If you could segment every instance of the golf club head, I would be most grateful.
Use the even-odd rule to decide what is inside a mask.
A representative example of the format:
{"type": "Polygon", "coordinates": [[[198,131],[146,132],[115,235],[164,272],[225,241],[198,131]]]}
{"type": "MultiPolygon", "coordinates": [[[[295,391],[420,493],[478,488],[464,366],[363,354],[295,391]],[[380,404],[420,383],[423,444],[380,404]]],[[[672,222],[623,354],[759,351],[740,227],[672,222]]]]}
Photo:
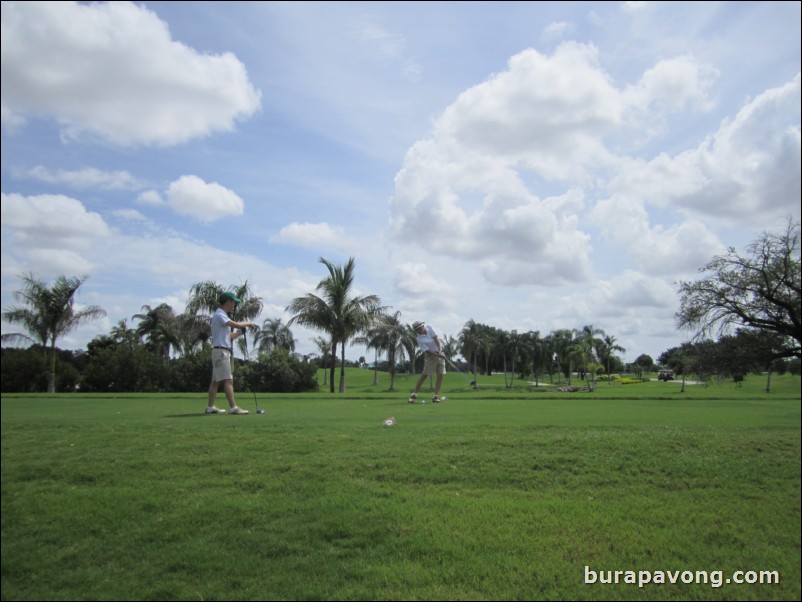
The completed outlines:
{"type": "Polygon", "coordinates": [[[257,409],[256,412],[258,414],[264,414],[265,412],[265,410],[263,409],[257,409]]]}

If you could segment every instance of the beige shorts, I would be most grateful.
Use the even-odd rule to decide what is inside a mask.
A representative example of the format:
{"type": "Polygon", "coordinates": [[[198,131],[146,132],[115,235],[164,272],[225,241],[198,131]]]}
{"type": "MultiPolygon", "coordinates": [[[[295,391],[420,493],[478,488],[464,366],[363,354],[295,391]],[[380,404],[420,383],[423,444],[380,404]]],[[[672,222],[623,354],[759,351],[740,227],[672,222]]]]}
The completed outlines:
{"type": "Polygon", "coordinates": [[[427,353],[422,374],[424,375],[445,374],[446,370],[445,359],[444,357],[427,353]]]}
{"type": "Polygon", "coordinates": [[[220,382],[226,380],[233,380],[231,357],[231,351],[224,349],[212,349],[213,379],[214,382],[220,382]]]}

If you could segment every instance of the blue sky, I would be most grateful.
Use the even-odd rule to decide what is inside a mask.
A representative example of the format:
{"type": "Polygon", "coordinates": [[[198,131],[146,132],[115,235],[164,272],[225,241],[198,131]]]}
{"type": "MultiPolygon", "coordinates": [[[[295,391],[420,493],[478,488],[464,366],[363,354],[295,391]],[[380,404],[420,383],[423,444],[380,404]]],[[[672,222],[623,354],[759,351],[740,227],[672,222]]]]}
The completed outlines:
{"type": "MultiPolygon", "coordinates": [[[[58,346],[77,350],[124,319],[165,301],[181,312],[192,284],[212,279],[225,286],[249,280],[266,305],[259,320],[291,317],[284,310],[292,299],[312,291],[326,272],[320,256],[339,264],[355,256],[357,294],[376,294],[406,321],[422,320],[455,337],[469,319],[507,330],[548,332],[591,325],[615,336],[629,362],[644,352],[655,358],[691,335],[676,329],[677,281],[698,278],[698,269],[729,246],[741,251],[762,232],[781,230],[788,218],[800,218],[800,2],[142,2],[138,3],[2,2],[2,308],[12,306],[22,272],[34,272],[48,281],[60,274],[90,276],[77,295],[78,305],[101,305],[109,315],[70,334],[58,346]]],[[[299,353],[313,352],[316,332],[294,328],[299,353]]],[[[366,352],[356,346],[346,353],[353,360],[366,352]]]]}

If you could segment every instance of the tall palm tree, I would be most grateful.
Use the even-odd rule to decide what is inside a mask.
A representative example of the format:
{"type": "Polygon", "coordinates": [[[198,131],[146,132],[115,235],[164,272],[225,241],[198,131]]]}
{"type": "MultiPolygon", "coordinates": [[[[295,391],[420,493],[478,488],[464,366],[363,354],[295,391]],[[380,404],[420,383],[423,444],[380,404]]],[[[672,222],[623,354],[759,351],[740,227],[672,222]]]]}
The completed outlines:
{"type": "Polygon", "coordinates": [[[26,306],[13,306],[2,313],[2,318],[12,324],[20,324],[28,333],[10,333],[2,335],[2,341],[15,341],[24,340],[36,342],[42,345],[47,356],[47,348],[49,343],[50,367],[48,375],[48,393],[55,393],[56,347],[57,339],[67,334],[83,323],[105,316],[106,311],[97,306],[91,306],[76,311],[74,307],[74,297],[78,289],[89,276],[67,278],[63,275],[58,276],[50,288],[32,272],[20,275],[23,285],[22,290],[15,292],[15,298],[26,306]]]}
{"type": "MultiPolygon", "coordinates": [[[[379,297],[375,295],[351,297],[354,278],[355,260],[351,256],[345,266],[337,266],[321,257],[320,262],[324,264],[329,272],[329,276],[321,280],[315,289],[320,295],[311,293],[294,299],[287,308],[293,315],[288,324],[296,323],[328,333],[332,341],[333,357],[336,353],[337,345],[341,345],[341,366],[339,392],[345,392],[345,346],[355,336],[371,327],[383,312],[379,297]]],[[[334,381],[335,363],[332,358],[330,389],[334,393],[334,381]]]]}

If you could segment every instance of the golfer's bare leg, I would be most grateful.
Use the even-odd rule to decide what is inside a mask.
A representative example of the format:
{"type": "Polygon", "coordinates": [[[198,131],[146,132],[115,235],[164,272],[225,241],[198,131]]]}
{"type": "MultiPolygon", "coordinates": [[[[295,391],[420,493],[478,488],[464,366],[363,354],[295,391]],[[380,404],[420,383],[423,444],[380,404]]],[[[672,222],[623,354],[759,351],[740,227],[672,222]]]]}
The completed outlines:
{"type": "Polygon", "coordinates": [[[423,373],[417,382],[414,391],[416,395],[419,391],[424,382],[428,376],[428,375],[424,374],[423,373]]]}
{"type": "Polygon", "coordinates": [[[213,379],[209,387],[208,394],[208,407],[213,407],[215,402],[216,397],[218,390],[218,383],[215,381],[213,379]]]}
{"type": "Polygon", "coordinates": [[[231,408],[236,407],[236,404],[234,394],[233,379],[228,379],[224,381],[224,391],[229,404],[231,408]]]}

